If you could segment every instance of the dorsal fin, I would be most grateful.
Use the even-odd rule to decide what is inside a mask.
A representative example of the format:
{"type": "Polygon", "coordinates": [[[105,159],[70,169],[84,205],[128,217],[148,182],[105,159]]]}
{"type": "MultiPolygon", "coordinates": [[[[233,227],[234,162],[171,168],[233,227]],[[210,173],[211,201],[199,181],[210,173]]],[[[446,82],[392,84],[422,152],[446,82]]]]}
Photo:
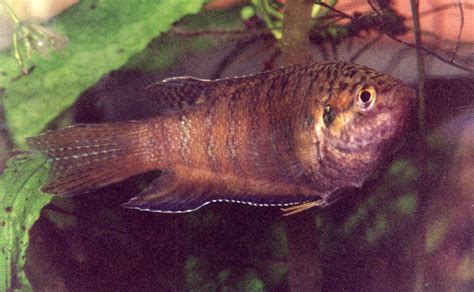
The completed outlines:
{"type": "Polygon", "coordinates": [[[301,67],[300,64],[288,67],[280,68],[251,75],[245,76],[224,78],[214,80],[204,79],[188,76],[174,77],[165,79],[154,83],[146,87],[145,94],[156,103],[158,107],[164,111],[175,110],[183,110],[197,105],[206,104],[220,98],[224,95],[228,95],[234,90],[238,90],[243,87],[253,86],[256,83],[268,81],[281,75],[286,75],[293,72],[297,68],[301,67]]]}
{"type": "Polygon", "coordinates": [[[211,92],[215,86],[211,80],[195,78],[195,77],[184,76],[182,77],[178,77],[168,78],[149,85],[146,89],[146,95],[150,95],[155,100],[160,103],[158,105],[162,110],[185,109],[197,105],[207,103],[209,99],[214,98],[211,93],[211,92]]]}

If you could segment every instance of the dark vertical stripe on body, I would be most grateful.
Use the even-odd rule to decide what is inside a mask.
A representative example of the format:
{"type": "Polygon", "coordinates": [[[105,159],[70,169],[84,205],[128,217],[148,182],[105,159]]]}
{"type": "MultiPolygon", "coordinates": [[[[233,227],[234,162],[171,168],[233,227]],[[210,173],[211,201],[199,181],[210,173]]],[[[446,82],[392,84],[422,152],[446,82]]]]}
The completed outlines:
{"type": "Polygon", "coordinates": [[[265,88],[265,83],[259,81],[258,79],[258,83],[253,86],[248,92],[252,97],[248,99],[247,108],[249,121],[248,132],[248,146],[249,146],[248,150],[249,160],[253,168],[258,171],[260,169],[259,164],[258,150],[259,146],[259,142],[258,138],[259,134],[257,128],[262,126],[258,116],[261,111],[261,102],[263,98],[264,100],[263,91],[265,88]]]}
{"type": "Polygon", "coordinates": [[[279,118],[278,114],[282,114],[281,110],[287,110],[283,109],[278,110],[279,107],[281,107],[281,103],[285,98],[284,96],[286,87],[288,82],[288,76],[280,76],[278,84],[279,88],[278,88],[273,84],[272,90],[269,99],[269,113],[268,111],[270,125],[269,129],[271,153],[272,159],[272,163],[276,166],[275,170],[279,170],[279,175],[283,174],[286,175],[286,172],[282,161],[280,156],[281,154],[281,149],[278,149],[278,139],[283,130],[282,128],[283,124],[279,122],[279,118]]]}
{"type": "Polygon", "coordinates": [[[296,152],[296,146],[295,142],[294,131],[300,131],[304,126],[304,122],[302,123],[306,118],[305,112],[309,109],[311,93],[307,88],[307,76],[299,77],[295,75],[296,81],[290,82],[288,96],[292,96],[294,98],[289,101],[288,105],[295,109],[295,112],[289,112],[290,116],[287,117],[288,120],[284,129],[282,143],[285,143],[284,149],[285,153],[286,161],[287,178],[292,180],[298,176],[300,176],[303,170],[298,156],[296,152]]]}
{"type": "Polygon", "coordinates": [[[306,91],[305,102],[306,102],[308,106],[312,104],[312,100],[316,99],[320,100],[321,98],[321,96],[315,96],[314,89],[318,82],[317,75],[309,75],[307,81],[309,84],[308,90],[306,91]]]}
{"type": "Polygon", "coordinates": [[[238,161],[238,154],[237,150],[239,145],[236,144],[236,115],[237,111],[236,102],[240,96],[240,88],[238,88],[229,99],[228,103],[229,121],[229,132],[227,141],[226,146],[228,152],[229,160],[236,174],[242,174],[242,169],[238,161]]]}

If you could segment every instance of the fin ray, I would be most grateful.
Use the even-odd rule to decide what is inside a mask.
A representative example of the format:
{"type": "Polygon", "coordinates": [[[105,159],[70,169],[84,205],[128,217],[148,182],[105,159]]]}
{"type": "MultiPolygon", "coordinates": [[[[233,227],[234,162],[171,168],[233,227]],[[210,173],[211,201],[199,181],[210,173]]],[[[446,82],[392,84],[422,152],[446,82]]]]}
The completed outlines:
{"type": "Polygon", "coordinates": [[[156,179],[146,190],[139,194],[123,205],[124,207],[147,211],[166,213],[184,213],[196,210],[210,203],[223,202],[245,204],[255,206],[267,206],[286,207],[309,202],[311,199],[306,196],[290,195],[266,194],[251,192],[240,192],[220,187],[218,182],[215,186],[210,180],[195,181],[189,176],[181,176],[172,171],[165,171],[162,177],[156,179]]]}
{"type": "Polygon", "coordinates": [[[198,105],[206,103],[212,96],[211,92],[215,85],[214,83],[210,83],[210,80],[196,78],[194,77],[182,76],[184,77],[175,77],[162,80],[149,85],[146,89],[146,94],[158,102],[158,107],[163,111],[172,111],[181,110],[198,105]]]}
{"type": "Polygon", "coordinates": [[[28,138],[27,142],[32,149],[43,153],[52,164],[49,180],[42,190],[48,193],[66,196],[70,196],[102,187],[122,180],[131,176],[151,170],[152,166],[148,160],[138,158],[146,156],[147,147],[141,144],[140,139],[147,136],[147,128],[143,122],[123,122],[111,124],[81,124],[59,130],[49,131],[35,137],[28,138]]]}

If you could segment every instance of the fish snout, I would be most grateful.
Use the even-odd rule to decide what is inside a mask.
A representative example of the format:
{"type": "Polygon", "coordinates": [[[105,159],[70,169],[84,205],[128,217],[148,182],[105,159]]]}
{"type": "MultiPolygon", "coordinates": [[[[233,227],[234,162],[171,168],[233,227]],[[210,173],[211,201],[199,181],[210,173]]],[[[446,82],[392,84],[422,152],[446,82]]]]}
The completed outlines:
{"type": "Polygon", "coordinates": [[[400,103],[404,106],[412,107],[413,104],[416,103],[417,95],[415,89],[403,83],[400,83],[394,87],[393,92],[391,96],[391,100],[390,101],[391,105],[395,106],[400,103]]]}

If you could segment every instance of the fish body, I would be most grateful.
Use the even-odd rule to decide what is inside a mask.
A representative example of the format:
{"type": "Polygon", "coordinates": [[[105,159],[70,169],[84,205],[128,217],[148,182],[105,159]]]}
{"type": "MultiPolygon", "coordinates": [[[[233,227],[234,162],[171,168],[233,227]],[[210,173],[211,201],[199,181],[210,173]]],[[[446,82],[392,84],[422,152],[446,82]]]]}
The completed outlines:
{"type": "Polygon", "coordinates": [[[27,139],[30,147],[45,154],[52,163],[52,174],[43,192],[65,196],[78,194],[111,184],[140,173],[158,169],[163,170],[163,175],[155,180],[146,190],[126,203],[126,207],[151,211],[176,213],[193,211],[211,202],[236,202],[259,206],[279,206],[291,214],[316,206],[328,205],[333,194],[343,188],[360,187],[391,149],[401,135],[411,111],[415,94],[414,90],[392,77],[381,74],[369,68],[349,63],[339,62],[291,66],[248,76],[213,80],[205,80],[188,77],[169,78],[151,85],[146,90],[163,104],[162,114],[149,120],[98,124],[82,124],[49,132],[27,139]]]}

